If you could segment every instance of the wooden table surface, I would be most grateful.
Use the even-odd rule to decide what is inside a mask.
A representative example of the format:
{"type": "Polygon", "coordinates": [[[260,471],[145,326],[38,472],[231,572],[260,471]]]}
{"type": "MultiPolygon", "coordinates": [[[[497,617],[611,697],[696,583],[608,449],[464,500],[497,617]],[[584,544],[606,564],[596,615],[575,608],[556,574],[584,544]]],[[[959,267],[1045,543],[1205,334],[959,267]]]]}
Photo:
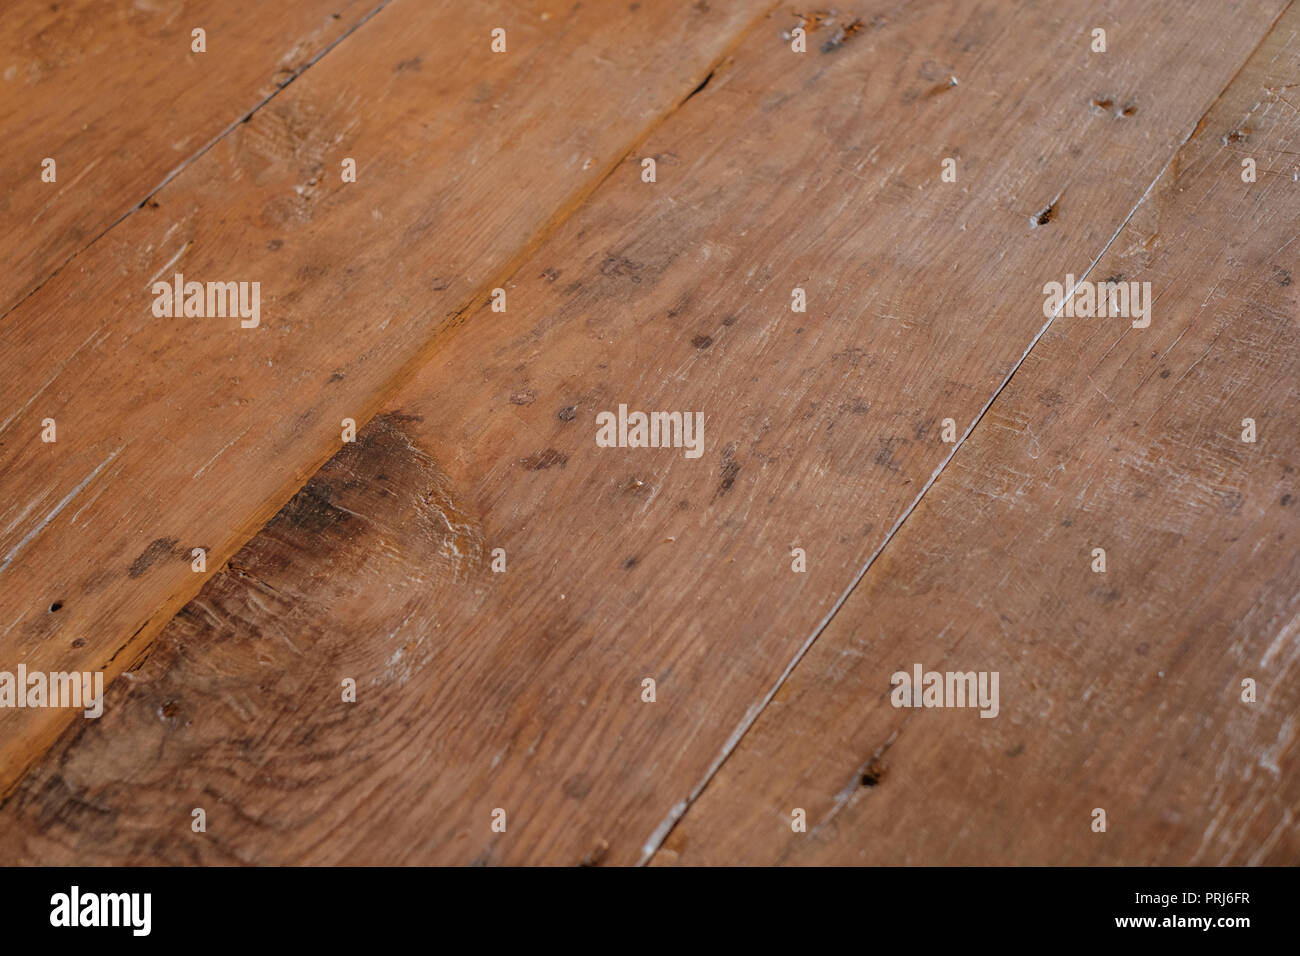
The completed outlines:
{"type": "Polygon", "coordinates": [[[0,12],[0,253],[0,816],[0,864],[1294,864],[1300,862],[1300,285],[1300,7],[1283,0],[862,0],[822,12],[759,0],[601,2],[392,0],[194,0],[165,4],[17,0],[0,12]],[[103,673],[102,716],[13,696],[24,674],[103,673]],[[258,283],[258,313],[161,308],[158,283],[258,283]],[[621,407],[702,424],[669,448],[601,438],[621,407]],[[900,676],[933,672],[943,686],[912,700],[900,676]],[[965,699],[962,674],[993,697],[965,699]]]}

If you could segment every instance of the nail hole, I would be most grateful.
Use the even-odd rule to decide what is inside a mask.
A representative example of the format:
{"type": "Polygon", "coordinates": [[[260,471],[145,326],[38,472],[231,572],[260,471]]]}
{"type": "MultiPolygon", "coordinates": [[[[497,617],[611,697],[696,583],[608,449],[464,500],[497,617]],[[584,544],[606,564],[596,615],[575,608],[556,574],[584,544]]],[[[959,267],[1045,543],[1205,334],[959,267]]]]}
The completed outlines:
{"type": "Polygon", "coordinates": [[[865,769],[861,777],[861,785],[864,787],[874,787],[880,783],[885,773],[886,768],[882,761],[878,758],[873,758],[865,769]]]}
{"type": "Polygon", "coordinates": [[[56,601],[49,606],[49,612],[57,612],[63,607],[63,603],[60,601],[56,601]]]}

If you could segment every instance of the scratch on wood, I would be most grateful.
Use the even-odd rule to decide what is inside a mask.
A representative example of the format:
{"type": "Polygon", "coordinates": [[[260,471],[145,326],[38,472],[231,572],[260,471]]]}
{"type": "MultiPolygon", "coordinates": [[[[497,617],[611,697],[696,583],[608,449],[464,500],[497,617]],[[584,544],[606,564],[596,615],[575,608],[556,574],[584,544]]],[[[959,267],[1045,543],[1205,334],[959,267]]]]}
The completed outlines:
{"type": "Polygon", "coordinates": [[[51,523],[66,506],[110,463],[118,456],[125,446],[121,446],[111,454],[58,503],[38,526],[33,529],[13,548],[9,551],[0,567],[0,573],[4,572],[23,548],[51,523]]]}

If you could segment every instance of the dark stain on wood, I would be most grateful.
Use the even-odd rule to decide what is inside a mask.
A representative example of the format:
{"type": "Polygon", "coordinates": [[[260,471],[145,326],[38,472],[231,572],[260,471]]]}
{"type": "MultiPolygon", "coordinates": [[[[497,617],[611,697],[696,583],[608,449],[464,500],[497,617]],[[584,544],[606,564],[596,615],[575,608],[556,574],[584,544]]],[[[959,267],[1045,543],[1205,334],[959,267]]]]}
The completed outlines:
{"type": "Polygon", "coordinates": [[[568,456],[553,448],[548,448],[542,451],[532,454],[520,460],[520,464],[525,470],[534,471],[544,470],[556,465],[563,467],[568,462],[568,456]]]}
{"type": "Polygon", "coordinates": [[[176,548],[178,541],[174,538],[157,538],[149,544],[133,562],[128,569],[129,578],[135,579],[141,577],[155,562],[168,555],[176,548]]]}

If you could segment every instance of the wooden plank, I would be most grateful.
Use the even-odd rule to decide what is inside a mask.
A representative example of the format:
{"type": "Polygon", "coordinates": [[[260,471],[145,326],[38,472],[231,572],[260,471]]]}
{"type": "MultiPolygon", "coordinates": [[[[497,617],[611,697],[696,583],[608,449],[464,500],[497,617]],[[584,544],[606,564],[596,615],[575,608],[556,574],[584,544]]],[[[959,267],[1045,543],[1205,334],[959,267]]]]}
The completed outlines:
{"type": "MultiPolygon", "coordinates": [[[[1057,318],[946,470],[655,857],[655,864],[1293,864],[1300,860],[1300,773],[1296,773],[1300,650],[1300,439],[1295,426],[1300,366],[1295,244],[1300,228],[1300,122],[1291,92],[1300,80],[1300,8],[1292,7],[1197,130],[1089,277],[1149,282],[1155,298],[1149,328],[1133,328],[1128,318],[1057,318]],[[938,672],[999,673],[999,714],[983,720],[975,710],[892,706],[892,675],[917,665],[938,672]],[[1244,417],[1257,421],[1258,441],[1242,442],[1244,417]],[[1258,182],[1243,183],[1243,159],[1256,160],[1258,182]],[[807,831],[793,832],[793,809],[806,812],[807,831]],[[1094,547],[1106,550],[1106,571],[1095,571],[1094,547]],[[1256,702],[1243,701],[1245,679],[1257,684],[1256,702]],[[1098,807],[1106,812],[1106,832],[1092,829],[1098,807]]],[[[1003,300],[1005,310],[1035,311],[1043,296],[1003,300]]],[[[1063,281],[1066,262],[1035,275],[1035,282],[1063,281]]]]}
{"type": "Polygon", "coordinates": [[[789,53],[790,18],[773,18],[637,151],[658,158],[658,183],[642,183],[635,155],[506,282],[509,312],[479,311],[447,337],[354,450],[347,449],[168,627],[152,660],[112,690],[104,718],[71,729],[0,812],[8,860],[339,862],[637,862],[657,840],[951,448],[937,440],[942,417],[972,423],[1043,324],[1036,310],[1007,310],[1067,263],[1082,275],[1271,23],[1279,7],[1238,7],[1232,36],[1208,28],[1224,14],[1220,3],[1186,5],[1165,25],[1156,11],[1139,18],[1103,62],[1086,53],[1089,4],[1054,4],[1049,13],[928,2],[820,26],[805,58],[789,53]],[[704,455],[694,461],[677,449],[596,448],[595,413],[617,407],[705,412],[704,455]],[[960,181],[940,184],[940,158],[960,156],[960,181]],[[209,831],[191,839],[189,812],[207,806],[209,831]],[[340,702],[339,681],[351,675],[360,685],[356,704],[340,702]],[[808,548],[808,573],[792,574],[790,549],[808,548]],[[808,290],[809,312],[790,312],[792,287],[808,290]],[[1099,90],[1137,112],[1093,106],[1099,90]],[[507,552],[506,573],[487,568],[493,548],[507,552]],[[493,809],[507,810],[507,833],[490,831],[493,809]],[[641,701],[645,677],[657,680],[657,702],[641,701]]]}
{"type": "Polygon", "coordinates": [[[0,126],[6,138],[0,169],[6,189],[0,196],[0,255],[7,267],[0,275],[0,317],[129,212],[232,125],[289,82],[379,6],[379,0],[314,0],[284,4],[198,0],[179,3],[126,5],[94,0],[15,0],[0,10],[0,126]],[[193,29],[203,28],[205,53],[194,52],[193,29]],[[53,182],[43,179],[44,159],[54,159],[53,182]]]}
{"type": "MultiPolygon", "coordinates": [[[[393,383],[440,331],[485,294],[541,234],[592,190],[650,125],[685,98],[768,0],[718,8],[663,2],[624,9],[575,5],[562,12],[504,2],[477,5],[471,17],[456,3],[394,3],[190,167],[13,312],[0,329],[0,349],[13,373],[1,382],[0,661],[43,671],[106,669],[110,679],[132,663],[170,617],[199,590],[204,576],[191,572],[192,549],[207,548],[209,572],[221,566],[339,446],[343,418],[366,422],[393,383]],[[198,282],[260,282],[260,315],[254,328],[235,318],[157,318],[152,283],[179,273],[198,282]],[[491,30],[505,24],[507,52],[491,52],[491,30]],[[342,182],[342,162],[357,159],[357,182],[342,182]],[[42,421],[55,419],[57,442],[41,442],[42,421]],[[627,44],[628,30],[643,22],[644,42],[627,44]]],[[[68,719],[48,708],[0,713],[0,788],[4,790],[68,719]]]]}

